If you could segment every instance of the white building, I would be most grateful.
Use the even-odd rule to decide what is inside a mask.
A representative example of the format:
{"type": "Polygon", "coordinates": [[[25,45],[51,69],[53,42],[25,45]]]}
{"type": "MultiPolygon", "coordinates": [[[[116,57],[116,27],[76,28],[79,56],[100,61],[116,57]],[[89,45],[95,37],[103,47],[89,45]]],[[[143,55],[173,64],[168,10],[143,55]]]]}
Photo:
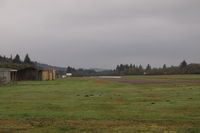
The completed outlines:
{"type": "Polygon", "coordinates": [[[3,85],[8,84],[12,81],[15,81],[16,79],[17,74],[17,70],[8,68],[0,68],[0,85],[3,85]]]}

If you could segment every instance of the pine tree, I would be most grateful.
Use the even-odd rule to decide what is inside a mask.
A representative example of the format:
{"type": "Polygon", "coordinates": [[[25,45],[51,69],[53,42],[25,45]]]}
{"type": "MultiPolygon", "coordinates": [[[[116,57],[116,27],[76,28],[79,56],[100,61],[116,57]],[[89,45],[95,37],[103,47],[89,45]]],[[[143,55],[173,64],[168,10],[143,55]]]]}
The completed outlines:
{"type": "Polygon", "coordinates": [[[17,64],[21,63],[20,56],[17,54],[13,60],[13,63],[19,63],[17,64]]]}
{"type": "Polygon", "coordinates": [[[32,64],[32,63],[31,59],[30,59],[28,54],[26,54],[24,61],[24,63],[28,64],[32,64]]]}
{"type": "Polygon", "coordinates": [[[147,71],[151,70],[151,67],[149,63],[146,68],[147,71]]]}
{"type": "Polygon", "coordinates": [[[143,68],[141,64],[139,65],[139,69],[143,70],[143,68]]]}
{"type": "Polygon", "coordinates": [[[167,68],[165,63],[163,66],[163,69],[166,69],[167,68]]]}
{"type": "Polygon", "coordinates": [[[185,68],[187,66],[187,62],[185,60],[180,63],[180,68],[185,68]]]}

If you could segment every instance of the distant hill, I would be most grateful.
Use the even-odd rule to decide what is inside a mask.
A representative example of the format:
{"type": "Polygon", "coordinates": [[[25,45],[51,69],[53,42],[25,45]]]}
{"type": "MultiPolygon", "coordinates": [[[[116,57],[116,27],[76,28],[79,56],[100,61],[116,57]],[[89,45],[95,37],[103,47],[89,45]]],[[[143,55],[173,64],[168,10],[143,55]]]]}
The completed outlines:
{"type": "MultiPolygon", "coordinates": [[[[63,67],[54,66],[42,63],[35,63],[36,65],[45,69],[53,69],[62,71],[66,71],[66,69],[67,68],[63,67]]],[[[91,68],[89,69],[82,69],[85,70],[93,70],[97,72],[101,72],[112,71],[108,69],[96,68],[91,68]]]]}
{"type": "Polygon", "coordinates": [[[63,71],[66,71],[66,68],[64,67],[53,66],[51,65],[40,63],[35,63],[36,65],[45,69],[51,69],[63,71]]]}

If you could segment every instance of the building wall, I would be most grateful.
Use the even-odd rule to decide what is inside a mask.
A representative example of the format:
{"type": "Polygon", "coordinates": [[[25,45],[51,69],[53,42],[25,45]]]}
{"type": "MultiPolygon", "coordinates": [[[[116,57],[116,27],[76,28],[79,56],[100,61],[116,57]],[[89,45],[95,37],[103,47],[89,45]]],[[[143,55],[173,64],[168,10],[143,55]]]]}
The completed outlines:
{"type": "Polygon", "coordinates": [[[56,78],[56,74],[55,70],[42,70],[42,80],[55,80],[56,78]]]}
{"type": "Polygon", "coordinates": [[[53,72],[51,71],[49,71],[49,80],[53,80],[53,72]]]}
{"type": "Polygon", "coordinates": [[[57,71],[53,70],[53,80],[57,79],[56,78],[56,72],[57,71]]]}
{"type": "Polygon", "coordinates": [[[42,80],[49,80],[49,75],[48,71],[42,71],[42,80]]]}
{"type": "Polygon", "coordinates": [[[0,84],[6,84],[10,83],[11,79],[11,73],[7,71],[1,71],[0,74],[0,84]]]}
{"type": "Polygon", "coordinates": [[[56,73],[55,72],[54,70],[40,70],[33,68],[24,68],[26,69],[19,70],[17,73],[17,80],[44,80],[42,81],[49,80],[54,80],[55,78],[56,73]]]}
{"type": "Polygon", "coordinates": [[[17,79],[17,72],[10,72],[11,74],[10,73],[11,77],[11,81],[16,81],[17,79]]]}
{"type": "Polygon", "coordinates": [[[17,80],[41,80],[40,76],[41,77],[39,70],[32,68],[27,68],[25,69],[19,70],[17,73],[17,80]]]}

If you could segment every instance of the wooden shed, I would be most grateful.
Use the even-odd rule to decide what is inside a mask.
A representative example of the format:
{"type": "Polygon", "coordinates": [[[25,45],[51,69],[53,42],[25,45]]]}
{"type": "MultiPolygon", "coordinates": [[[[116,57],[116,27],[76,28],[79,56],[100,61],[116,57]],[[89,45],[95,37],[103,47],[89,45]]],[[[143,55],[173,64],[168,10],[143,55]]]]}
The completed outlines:
{"type": "Polygon", "coordinates": [[[17,78],[17,70],[8,68],[0,68],[0,85],[5,85],[10,83],[11,81],[15,81],[17,78]]]}
{"type": "Polygon", "coordinates": [[[56,71],[54,70],[41,70],[42,75],[41,73],[42,77],[41,75],[41,80],[55,80],[56,78],[56,71]]]}
{"type": "Polygon", "coordinates": [[[17,80],[21,81],[22,80],[41,80],[42,75],[41,70],[33,67],[29,67],[27,68],[23,68],[25,69],[18,70],[17,75],[17,80]]]}

